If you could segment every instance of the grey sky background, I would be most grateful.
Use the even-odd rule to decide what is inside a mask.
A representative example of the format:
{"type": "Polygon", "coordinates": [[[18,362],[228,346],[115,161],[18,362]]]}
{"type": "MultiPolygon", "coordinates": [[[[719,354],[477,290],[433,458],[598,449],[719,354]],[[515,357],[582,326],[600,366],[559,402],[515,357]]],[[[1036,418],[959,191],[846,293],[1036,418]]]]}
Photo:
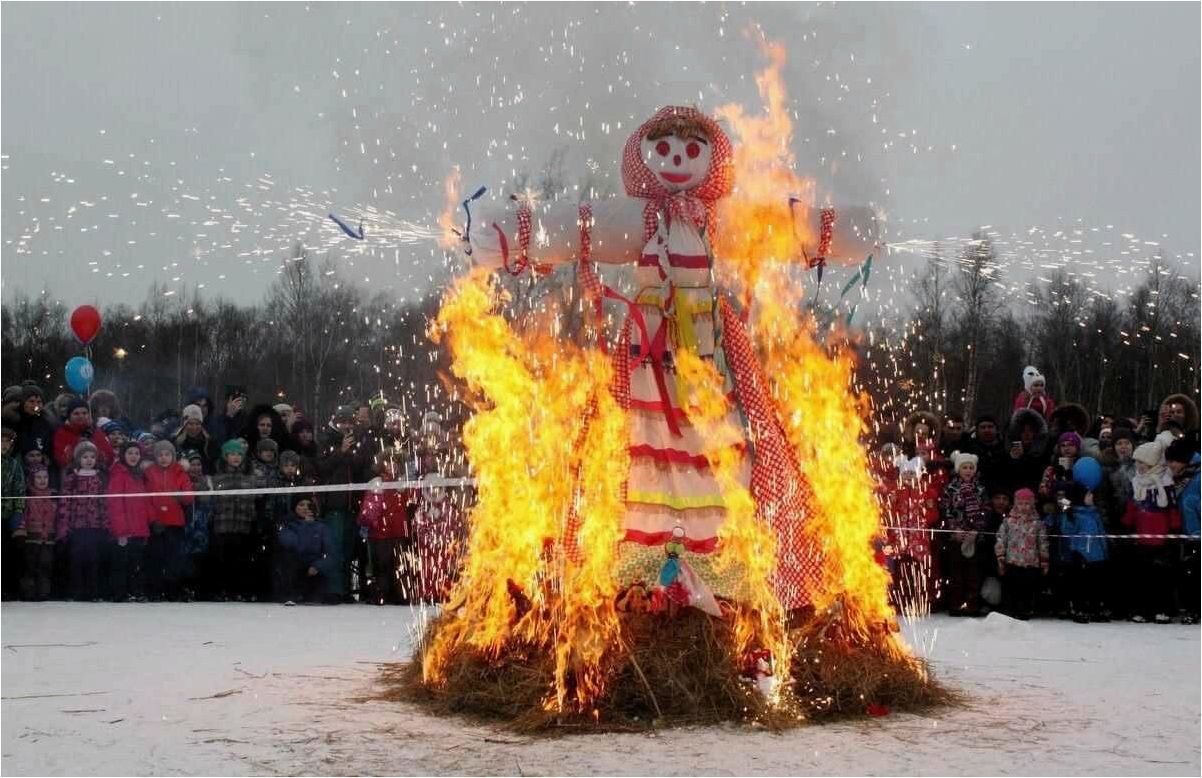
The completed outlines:
{"type": "MultiPolygon", "coordinates": [[[[141,302],[152,282],[247,303],[261,298],[294,240],[334,249],[338,265],[357,283],[407,298],[441,276],[441,251],[421,233],[444,207],[442,180],[458,164],[467,190],[501,185],[522,169],[534,175],[560,146],[570,180],[589,172],[618,188],[616,161],[628,132],[660,104],[695,103],[708,110],[731,101],[759,110],[753,76],[762,66],[755,29],[789,49],[785,76],[794,112],[798,169],[837,203],[878,203],[889,215],[894,236],[929,239],[964,236],[985,223],[1004,236],[1077,224],[1098,253],[1073,259],[1070,236],[1056,237],[1058,262],[1087,271],[1161,250],[1196,268],[1200,213],[1199,4],[1022,4],[556,4],[522,5],[6,3],[0,9],[3,296],[46,288],[69,303],[141,302]],[[366,206],[391,212],[362,244],[340,238],[325,212],[357,213],[366,206]]],[[[1014,273],[1039,272],[1015,244],[1014,273]]]]}

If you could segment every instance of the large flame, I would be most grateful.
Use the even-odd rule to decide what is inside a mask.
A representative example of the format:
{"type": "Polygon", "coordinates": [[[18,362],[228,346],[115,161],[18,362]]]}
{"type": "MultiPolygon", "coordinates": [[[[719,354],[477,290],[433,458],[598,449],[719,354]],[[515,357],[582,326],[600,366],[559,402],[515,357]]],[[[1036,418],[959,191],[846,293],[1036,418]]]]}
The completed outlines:
{"type": "Polygon", "coordinates": [[[869,412],[867,397],[856,393],[852,385],[853,356],[849,350],[828,351],[818,343],[815,323],[806,315],[801,284],[788,267],[802,258],[802,245],[814,245],[805,208],[813,196],[813,182],[797,176],[791,146],[793,128],[781,73],[786,57],[782,45],[768,42],[761,47],[770,64],[755,77],[765,111],[754,116],[738,105],[725,105],[717,111],[729,123],[736,139],[734,195],[721,203],[716,253],[753,310],[751,331],[790,440],[814,495],[806,530],[823,550],[823,579],[816,588],[816,608],[823,609],[840,601],[853,625],[864,631],[891,619],[887,573],[876,561],[872,543],[880,533],[880,508],[864,449],[860,442],[869,412]],[[800,199],[790,208],[790,196],[800,199]]]}
{"type": "Polygon", "coordinates": [[[518,332],[496,310],[498,302],[485,272],[477,271],[456,283],[439,312],[434,337],[445,340],[452,357],[452,370],[479,399],[476,412],[464,428],[464,442],[477,479],[478,501],[472,511],[468,554],[463,572],[449,599],[456,618],[439,631],[423,662],[425,680],[437,684],[450,653],[467,648],[495,656],[511,639],[546,648],[555,647],[557,663],[556,699],[561,708],[568,703],[569,685],[575,689],[575,702],[582,706],[599,694],[602,682],[597,670],[603,653],[613,644],[617,626],[612,563],[621,532],[620,484],[626,469],[626,418],[608,390],[611,369],[607,358],[596,350],[583,350],[545,331],[518,332]],[[563,556],[564,522],[572,508],[579,519],[579,530],[571,540],[589,551],[576,563],[563,556]]]}
{"type": "Polygon", "coordinates": [[[736,289],[748,289],[757,286],[763,268],[771,264],[802,261],[802,246],[813,246],[815,236],[810,233],[808,208],[813,198],[814,181],[798,176],[792,147],[793,129],[782,72],[787,56],[782,44],[765,42],[760,48],[770,63],[755,78],[764,107],[760,114],[750,114],[740,104],[728,104],[717,108],[717,116],[728,123],[737,138],[734,151],[735,189],[731,196],[719,202],[718,231],[714,244],[715,253],[724,260],[719,269],[722,280],[736,289]]]}
{"type": "MultiPolygon", "coordinates": [[[[549,709],[585,711],[604,693],[604,657],[622,649],[613,567],[622,531],[622,484],[628,468],[626,416],[608,391],[613,371],[609,359],[597,349],[577,347],[549,326],[517,329],[498,313],[498,293],[486,273],[478,271],[457,282],[443,303],[433,335],[449,346],[453,371],[479,400],[475,414],[464,430],[464,441],[478,481],[478,499],[470,518],[469,552],[440,627],[422,658],[425,682],[439,686],[454,652],[468,650],[490,657],[516,645],[554,652],[557,675],[545,701],[549,709]]],[[[779,44],[764,45],[770,63],[757,77],[765,113],[752,116],[736,105],[718,109],[735,134],[737,191],[721,205],[714,247],[726,279],[736,285],[751,308],[750,329],[786,433],[814,495],[805,529],[822,553],[822,578],[813,588],[816,608],[829,613],[838,605],[853,630],[901,653],[901,643],[876,627],[891,620],[886,573],[875,561],[872,544],[880,532],[880,511],[860,436],[864,433],[868,402],[852,389],[852,354],[819,345],[813,321],[805,315],[801,288],[787,270],[814,236],[803,234],[812,185],[793,172],[792,129],[781,72],[786,54],[779,44]],[[796,213],[790,210],[789,195],[802,197],[796,213]]],[[[744,584],[733,614],[736,651],[768,648],[777,660],[778,689],[786,677],[790,651],[784,611],[772,588],[776,542],[770,526],[757,517],[753,497],[738,479],[743,431],[728,423],[729,405],[715,366],[682,349],[677,357],[678,379],[689,388],[689,418],[707,440],[706,455],[722,488],[727,513],[719,534],[718,567],[743,570],[744,584]]],[[[448,178],[448,232],[453,217],[458,177],[448,178]]]]}

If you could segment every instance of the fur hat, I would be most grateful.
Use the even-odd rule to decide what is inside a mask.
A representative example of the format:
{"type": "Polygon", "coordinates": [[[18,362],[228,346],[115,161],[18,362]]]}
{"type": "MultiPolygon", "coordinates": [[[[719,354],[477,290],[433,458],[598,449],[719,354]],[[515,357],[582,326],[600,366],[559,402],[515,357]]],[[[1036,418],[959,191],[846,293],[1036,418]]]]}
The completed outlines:
{"type": "Polygon", "coordinates": [[[297,452],[290,450],[285,450],[279,454],[279,463],[281,467],[287,464],[292,464],[299,467],[301,463],[301,457],[297,452]]]}
{"type": "Polygon", "coordinates": [[[1028,366],[1024,368],[1022,375],[1025,391],[1030,392],[1033,384],[1038,380],[1042,381],[1046,384],[1046,379],[1036,367],[1032,366],[1028,366]]]}
{"type": "Polygon", "coordinates": [[[270,438],[261,438],[256,445],[256,453],[266,450],[270,450],[278,454],[279,450],[279,446],[277,442],[270,438]]]}
{"type": "Polygon", "coordinates": [[[273,410],[274,410],[281,415],[287,414],[291,414],[293,409],[292,406],[286,403],[280,403],[273,406],[273,410]]]}
{"type": "Polygon", "coordinates": [[[45,396],[44,392],[38,385],[28,382],[22,385],[22,400],[23,402],[33,397],[44,400],[45,396]]]}
{"type": "Polygon", "coordinates": [[[24,389],[20,385],[16,385],[5,388],[3,392],[3,397],[2,401],[6,404],[10,402],[19,401],[23,399],[24,393],[24,389]]]}
{"type": "Polygon", "coordinates": [[[954,468],[958,471],[962,464],[966,464],[978,465],[978,456],[974,454],[958,451],[954,451],[951,456],[954,468]]]}
{"type": "Polygon", "coordinates": [[[203,423],[204,417],[203,408],[202,410],[197,404],[189,404],[182,409],[181,416],[181,423],[183,423],[190,419],[194,419],[203,423]]]}

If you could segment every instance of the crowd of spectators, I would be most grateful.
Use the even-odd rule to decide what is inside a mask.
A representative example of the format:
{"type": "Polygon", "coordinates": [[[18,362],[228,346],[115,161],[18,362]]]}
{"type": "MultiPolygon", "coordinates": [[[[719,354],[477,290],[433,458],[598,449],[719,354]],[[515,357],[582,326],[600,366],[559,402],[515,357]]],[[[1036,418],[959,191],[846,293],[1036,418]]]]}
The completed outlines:
{"type": "Polygon", "coordinates": [[[1114,413],[1091,413],[1079,403],[1056,403],[1038,369],[1028,366],[1008,416],[978,415],[968,429],[961,415],[916,412],[906,420],[901,441],[883,445],[874,456],[889,533],[882,554],[891,571],[895,604],[915,611],[944,610],[953,615],[980,616],[997,609],[1022,620],[1038,614],[1086,622],[1124,618],[1136,621],[1197,623],[1199,615],[1199,420],[1197,404],[1186,394],[1169,395],[1157,407],[1129,417],[1114,413]]]}
{"type": "Polygon", "coordinates": [[[402,411],[381,399],[347,403],[316,426],[298,407],[283,403],[254,405],[239,387],[228,387],[223,405],[216,408],[205,389],[193,389],[179,412],[162,414],[144,430],[127,415],[113,392],[99,390],[86,399],[64,393],[51,400],[36,383],[28,382],[3,391],[3,592],[5,599],[101,601],[277,601],[285,604],[359,602],[400,604],[439,601],[449,589],[463,545],[466,488],[447,488],[445,479],[461,475],[438,413],[426,413],[418,429],[410,430],[402,411]],[[382,488],[381,483],[407,481],[406,488],[382,488]]]}

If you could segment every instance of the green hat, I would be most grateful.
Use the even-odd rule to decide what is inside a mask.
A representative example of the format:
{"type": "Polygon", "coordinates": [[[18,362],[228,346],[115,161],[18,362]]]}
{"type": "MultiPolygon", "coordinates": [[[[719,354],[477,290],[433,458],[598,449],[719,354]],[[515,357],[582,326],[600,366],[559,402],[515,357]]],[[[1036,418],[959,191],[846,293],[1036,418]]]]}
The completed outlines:
{"type": "Polygon", "coordinates": [[[245,455],[245,446],[241,440],[242,439],[234,438],[226,441],[221,448],[221,452],[223,457],[232,453],[236,453],[241,455],[245,455]]]}

